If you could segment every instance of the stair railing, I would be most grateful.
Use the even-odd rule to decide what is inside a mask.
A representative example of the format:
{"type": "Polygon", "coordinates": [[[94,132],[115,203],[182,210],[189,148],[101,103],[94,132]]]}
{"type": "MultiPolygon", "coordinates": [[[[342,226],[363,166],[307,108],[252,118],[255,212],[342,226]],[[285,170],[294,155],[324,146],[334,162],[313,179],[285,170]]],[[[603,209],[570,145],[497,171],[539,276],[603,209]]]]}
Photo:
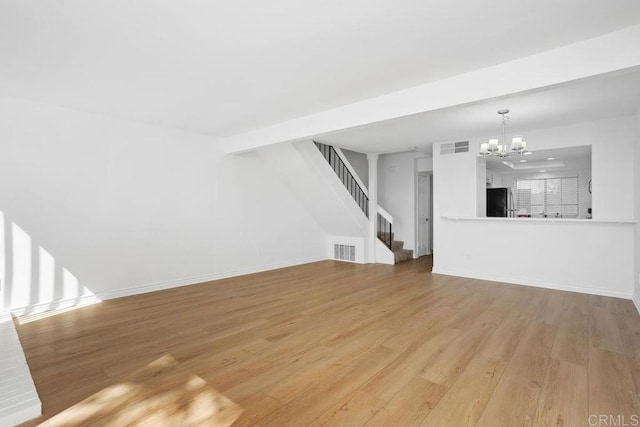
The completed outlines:
{"type": "Polygon", "coordinates": [[[354,200],[366,216],[368,218],[369,216],[368,197],[351,172],[333,146],[314,141],[315,144],[325,158],[345,187],[349,192],[354,200]]]}
{"type": "MultiPolygon", "coordinates": [[[[350,194],[366,216],[369,217],[368,196],[364,189],[360,185],[338,151],[333,146],[315,141],[313,141],[316,146],[327,161],[350,194]]],[[[390,249],[392,249],[393,238],[392,227],[393,219],[391,215],[378,205],[377,216],[377,237],[390,249]]]]}
{"type": "Polygon", "coordinates": [[[378,239],[382,241],[388,248],[392,250],[393,235],[392,228],[392,223],[393,221],[391,215],[390,215],[380,207],[378,205],[377,222],[377,233],[378,239]]]}

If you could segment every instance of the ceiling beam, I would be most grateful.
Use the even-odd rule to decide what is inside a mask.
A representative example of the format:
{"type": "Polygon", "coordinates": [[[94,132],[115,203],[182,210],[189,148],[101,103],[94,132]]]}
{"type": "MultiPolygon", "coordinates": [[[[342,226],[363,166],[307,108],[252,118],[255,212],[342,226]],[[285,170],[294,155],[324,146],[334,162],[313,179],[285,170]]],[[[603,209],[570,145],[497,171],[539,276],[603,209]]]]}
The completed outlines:
{"type": "Polygon", "coordinates": [[[640,24],[595,38],[460,75],[306,116],[230,137],[224,140],[226,152],[232,154],[255,150],[260,147],[282,142],[303,140],[354,127],[405,116],[531,90],[628,68],[640,65],[640,24]]]}

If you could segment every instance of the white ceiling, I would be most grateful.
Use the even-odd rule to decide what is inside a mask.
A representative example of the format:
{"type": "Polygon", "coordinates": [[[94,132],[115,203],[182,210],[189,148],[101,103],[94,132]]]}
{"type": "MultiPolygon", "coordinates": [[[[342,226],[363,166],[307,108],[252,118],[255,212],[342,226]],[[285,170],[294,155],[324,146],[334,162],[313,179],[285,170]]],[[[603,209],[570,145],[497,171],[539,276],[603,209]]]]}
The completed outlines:
{"type": "Polygon", "coordinates": [[[317,139],[323,142],[361,152],[387,153],[405,151],[412,147],[430,155],[433,142],[456,141],[477,137],[499,137],[501,118],[496,111],[506,108],[510,109],[508,128],[511,134],[517,134],[527,130],[633,114],[640,108],[640,67],[617,72],[562,84],[541,89],[444,109],[413,115],[338,132],[317,139]]]}
{"type": "MultiPolygon", "coordinates": [[[[117,1],[111,0],[68,0],[46,1],[4,0],[0,1],[0,93],[58,105],[221,136],[229,136],[331,108],[534,54],[640,23],[640,3],[636,0],[521,0],[517,1],[487,0],[478,3],[466,0],[367,0],[302,2],[293,0],[258,1],[156,0],[117,1]]],[[[399,137],[399,145],[407,145],[410,138],[399,137]]],[[[375,150],[388,151],[384,143],[375,150]]],[[[520,109],[514,105],[514,119],[520,109]]]]}

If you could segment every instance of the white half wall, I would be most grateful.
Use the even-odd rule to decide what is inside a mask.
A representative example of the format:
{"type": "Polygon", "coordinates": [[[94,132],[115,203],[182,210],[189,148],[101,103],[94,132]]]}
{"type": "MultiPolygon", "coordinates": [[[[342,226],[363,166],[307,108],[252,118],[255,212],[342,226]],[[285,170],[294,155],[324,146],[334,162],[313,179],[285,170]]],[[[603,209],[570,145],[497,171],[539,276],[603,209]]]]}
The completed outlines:
{"type": "Polygon", "coordinates": [[[56,308],[96,296],[103,299],[326,259],[326,234],[316,221],[275,175],[273,169],[254,153],[233,156],[224,154],[221,143],[214,138],[30,102],[2,97],[0,101],[0,223],[0,269],[2,309],[23,312],[56,308]]]}
{"type": "Polygon", "coordinates": [[[435,257],[438,261],[432,272],[458,276],[586,293],[631,299],[633,291],[634,245],[633,236],[634,223],[610,223],[585,220],[581,222],[566,220],[539,220],[486,218],[482,219],[445,219],[437,226],[446,239],[440,239],[435,257]]]}
{"type": "Polygon", "coordinates": [[[376,262],[381,264],[394,265],[395,263],[395,254],[383,243],[378,239],[375,240],[376,250],[375,248],[376,254],[376,262]]]}
{"type": "Polygon", "coordinates": [[[625,154],[633,152],[634,136],[634,117],[623,117],[568,126],[524,132],[533,150],[584,145],[592,145],[592,157],[594,221],[584,220],[534,221],[526,219],[478,219],[483,186],[478,185],[479,169],[484,167],[477,154],[481,137],[470,138],[470,153],[439,155],[439,144],[434,145],[434,272],[462,276],[628,298],[632,298],[634,279],[634,224],[634,170],[633,157],[625,154]],[[444,217],[465,218],[457,220],[444,217]]]}
{"type": "Polygon", "coordinates": [[[355,251],[355,258],[353,261],[347,260],[342,261],[362,264],[366,264],[366,243],[364,237],[336,236],[328,236],[327,241],[327,259],[340,259],[335,256],[335,245],[340,245],[353,246],[355,251]]]}

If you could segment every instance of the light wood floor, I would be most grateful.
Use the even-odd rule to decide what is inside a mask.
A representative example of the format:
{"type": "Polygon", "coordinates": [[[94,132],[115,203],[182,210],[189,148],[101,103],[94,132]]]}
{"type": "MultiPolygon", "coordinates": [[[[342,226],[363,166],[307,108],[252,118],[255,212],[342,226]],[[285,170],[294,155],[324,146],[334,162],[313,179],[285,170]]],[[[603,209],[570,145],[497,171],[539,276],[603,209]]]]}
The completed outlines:
{"type": "Polygon", "coordinates": [[[18,331],[43,405],[44,417],[31,424],[58,425],[254,425],[277,426],[333,425],[428,426],[589,425],[589,415],[619,416],[629,422],[640,413],[640,319],[630,301],[431,274],[429,257],[393,266],[357,265],[329,261],[103,302],[97,305],[18,325],[18,331]]]}

